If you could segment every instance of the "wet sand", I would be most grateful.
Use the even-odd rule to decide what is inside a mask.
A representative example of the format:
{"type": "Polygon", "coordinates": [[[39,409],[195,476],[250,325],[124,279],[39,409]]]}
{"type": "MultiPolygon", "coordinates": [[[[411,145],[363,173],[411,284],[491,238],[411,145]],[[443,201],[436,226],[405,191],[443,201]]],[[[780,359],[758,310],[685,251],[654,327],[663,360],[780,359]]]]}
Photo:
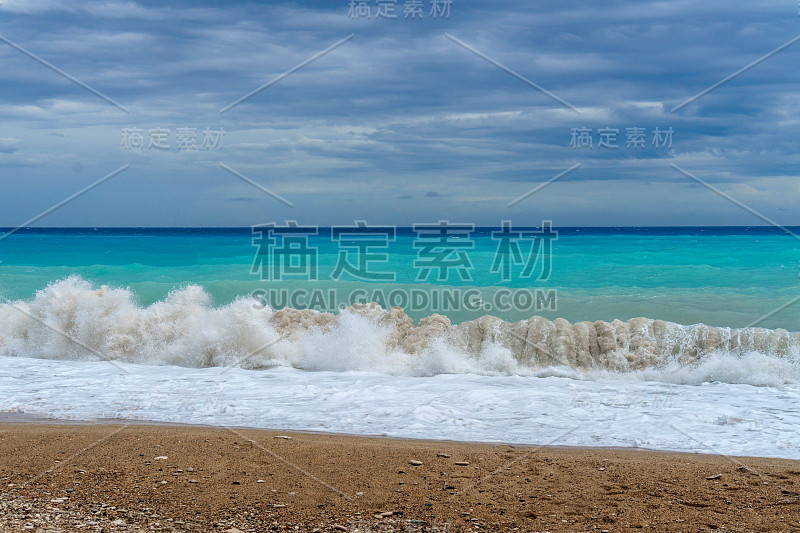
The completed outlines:
{"type": "Polygon", "coordinates": [[[536,447],[392,439],[260,430],[112,424],[60,424],[0,422],[0,531],[244,531],[564,531],[800,531],[800,461],[670,453],[634,450],[536,447]]]}

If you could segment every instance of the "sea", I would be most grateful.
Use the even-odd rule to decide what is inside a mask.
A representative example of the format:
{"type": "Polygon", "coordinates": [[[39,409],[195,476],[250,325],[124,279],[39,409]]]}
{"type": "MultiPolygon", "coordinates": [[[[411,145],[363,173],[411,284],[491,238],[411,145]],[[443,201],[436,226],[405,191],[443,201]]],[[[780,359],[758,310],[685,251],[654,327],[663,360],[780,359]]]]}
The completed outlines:
{"type": "Polygon", "coordinates": [[[364,435],[520,444],[635,448],[748,456],[800,458],[800,228],[746,227],[609,228],[477,227],[440,222],[408,228],[373,226],[311,227],[289,222],[248,228],[36,228],[0,230],[0,419],[113,420],[330,432],[364,435]]]}

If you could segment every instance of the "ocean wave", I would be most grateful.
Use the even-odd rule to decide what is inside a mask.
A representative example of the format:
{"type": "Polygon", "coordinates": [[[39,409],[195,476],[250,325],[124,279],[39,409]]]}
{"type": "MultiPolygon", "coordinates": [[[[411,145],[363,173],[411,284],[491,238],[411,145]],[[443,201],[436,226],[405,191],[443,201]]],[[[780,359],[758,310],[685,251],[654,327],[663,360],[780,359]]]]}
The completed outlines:
{"type": "Polygon", "coordinates": [[[490,315],[455,325],[445,316],[434,314],[415,323],[399,306],[386,311],[376,304],[355,305],[336,314],[307,310],[265,308],[249,297],[242,297],[225,306],[214,307],[208,294],[196,284],[172,292],[165,300],[141,307],[130,289],[106,287],[96,288],[78,276],[48,284],[30,300],[0,305],[0,356],[79,360],[108,360],[193,367],[232,366],[251,368],[287,366],[314,371],[360,371],[415,376],[468,373],[495,375],[559,375],[581,379],[612,378],[691,383],[715,381],[769,386],[800,383],[800,333],[760,328],[731,329],[700,324],[688,326],[649,318],[573,323],[536,317],[512,323],[490,315]]]}

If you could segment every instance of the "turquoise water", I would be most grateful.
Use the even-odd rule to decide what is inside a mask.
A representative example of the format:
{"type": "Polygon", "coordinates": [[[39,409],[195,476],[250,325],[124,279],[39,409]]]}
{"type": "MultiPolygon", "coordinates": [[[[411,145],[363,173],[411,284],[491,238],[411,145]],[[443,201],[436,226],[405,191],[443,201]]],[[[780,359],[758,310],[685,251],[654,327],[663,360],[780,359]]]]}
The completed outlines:
{"type": "MultiPolygon", "coordinates": [[[[326,229],[320,229],[321,236],[311,237],[307,245],[318,249],[318,280],[264,280],[253,268],[257,250],[251,229],[97,229],[28,229],[0,240],[0,297],[26,301],[50,283],[76,275],[96,286],[129,287],[143,306],[163,299],[173,290],[193,283],[202,286],[217,305],[229,303],[237,297],[274,289],[336,291],[337,297],[324,302],[324,306],[348,303],[355,293],[359,300],[369,300],[376,290],[385,294],[396,289],[432,293],[441,289],[477,290],[487,303],[499,289],[556,291],[556,308],[445,308],[432,305],[407,310],[414,319],[439,311],[455,323],[490,313],[509,321],[536,315],[572,321],[626,319],[641,316],[686,324],[703,323],[716,326],[745,327],[800,295],[800,241],[776,228],[561,228],[552,246],[552,271],[546,280],[520,277],[521,264],[513,265],[511,280],[490,271],[498,244],[491,236],[492,229],[478,229],[467,238],[475,248],[468,250],[470,280],[461,280],[452,270],[447,281],[436,281],[435,271],[428,281],[417,280],[415,234],[409,229],[398,229],[397,240],[388,243],[387,260],[372,263],[379,271],[396,273],[395,282],[358,280],[345,273],[340,280],[329,279],[341,251],[326,229]]],[[[758,326],[798,331],[799,302],[759,322],[758,326]]]]}

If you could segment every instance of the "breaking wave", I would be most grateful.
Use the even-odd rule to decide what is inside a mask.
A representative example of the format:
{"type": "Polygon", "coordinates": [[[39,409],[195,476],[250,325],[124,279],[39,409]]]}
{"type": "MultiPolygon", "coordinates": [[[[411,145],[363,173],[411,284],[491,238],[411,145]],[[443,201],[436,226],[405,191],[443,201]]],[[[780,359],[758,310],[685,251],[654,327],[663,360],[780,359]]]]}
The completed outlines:
{"type": "Polygon", "coordinates": [[[682,383],[722,382],[774,386],[800,383],[800,333],[759,328],[731,329],[700,324],[688,326],[648,318],[574,323],[535,317],[511,324],[491,315],[455,325],[445,316],[434,314],[415,323],[400,307],[385,310],[376,304],[355,305],[336,314],[308,310],[263,308],[246,296],[220,307],[214,307],[208,294],[195,284],[173,292],[164,300],[145,307],[138,305],[131,290],[106,287],[95,288],[81,278],[71,277],[49,285],[30,300],[0,305],[0,356],[80,360],[109,360],[194,367],[233,366],[256,368],[287,366],[308,370],[361,371],[413,376],[467,373],[499,375],[558,375],[582,379],[604,378],[641,379],[682,383]]]}

